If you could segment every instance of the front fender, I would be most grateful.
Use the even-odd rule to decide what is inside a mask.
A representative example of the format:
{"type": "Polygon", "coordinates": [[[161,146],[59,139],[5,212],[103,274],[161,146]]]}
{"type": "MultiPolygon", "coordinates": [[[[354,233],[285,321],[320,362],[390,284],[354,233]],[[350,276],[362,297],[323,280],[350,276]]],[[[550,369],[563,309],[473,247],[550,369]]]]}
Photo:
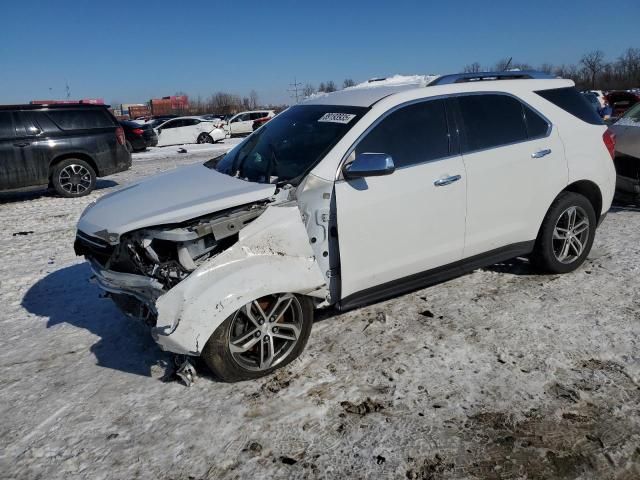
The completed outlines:
{"type": "Polygon", "coordinates": [[[245,304],[266,295],[287,292],[309,295],[324,298],[327,293],[325,280],[310,245],[308,236],[296,204],[292,202],[285,205],[269,207],[264,213],[240,232],[238,241],[232,247],[204,263],[187,278],[157,300],[156,307],[158,314],[157,324],[152,331],[154,338],[163,349],[180,354],[199,355],[211,335],[225,319],[245,304]]]}

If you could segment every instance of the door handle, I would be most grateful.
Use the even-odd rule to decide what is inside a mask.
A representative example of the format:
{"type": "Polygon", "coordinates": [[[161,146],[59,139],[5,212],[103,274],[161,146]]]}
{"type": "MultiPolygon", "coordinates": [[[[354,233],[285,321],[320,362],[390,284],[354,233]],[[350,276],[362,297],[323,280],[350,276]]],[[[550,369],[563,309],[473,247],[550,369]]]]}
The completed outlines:
{"type": "Polygon", "coordinates": [[[450,176],[438,179],[439,180],[434,181],[434,185],[437,186],[445,186],[453,183],[461,179],[461,175],[452,175],[454,176],[450,176]]]}
{"type": "Polygon", "coordinates": [[[26,142],[22,142],[18,143],[14,143],[13,145],[17,147],[25,147],[30,145],[30,143],[26,142]]]}
{"type": "Polygon", "coordinates": [[[541,158],[551,153],[552,153],[551,149],[542,149],[531,154],[531,157],[534,158],[541,158]]]}

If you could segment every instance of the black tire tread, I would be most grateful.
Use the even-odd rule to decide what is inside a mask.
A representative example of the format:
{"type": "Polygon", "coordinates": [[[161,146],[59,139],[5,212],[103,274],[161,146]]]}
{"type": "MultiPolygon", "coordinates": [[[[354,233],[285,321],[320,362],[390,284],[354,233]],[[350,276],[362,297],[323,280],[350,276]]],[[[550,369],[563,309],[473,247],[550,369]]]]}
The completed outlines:
{"type": "Polygon", "coordinates": [[[201,354],[201,358],[207,366],[220,380],[231,383],[259,378],[285,366],[298,357],[306,346],[313,325],[313,303],[309,297],[297,295],[303,311],[303,325],[300,333],[301,337],[295,348],[284,361],[276,366],[264,371],[256,372],[243,369],[234,361],[228,347],[228,339],[231,323],[235,312],[226,319],[214,332],[206,344],[201,354]]]}

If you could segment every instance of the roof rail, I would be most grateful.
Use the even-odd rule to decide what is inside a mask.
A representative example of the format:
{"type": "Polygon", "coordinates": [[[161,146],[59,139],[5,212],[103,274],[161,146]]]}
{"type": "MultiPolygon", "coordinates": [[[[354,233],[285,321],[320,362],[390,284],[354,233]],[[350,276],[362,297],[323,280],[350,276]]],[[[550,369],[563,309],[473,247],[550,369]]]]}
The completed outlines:
{"type": "Polygon", "coordinates": [[[556,78],[553,75],[538,71],[528,70],[511,70],[513,71],[487,72],[463,73],[440,76],[427,85],[430,86],[479,81],[506,80],[517,79],[551,79],[556,78]]]}

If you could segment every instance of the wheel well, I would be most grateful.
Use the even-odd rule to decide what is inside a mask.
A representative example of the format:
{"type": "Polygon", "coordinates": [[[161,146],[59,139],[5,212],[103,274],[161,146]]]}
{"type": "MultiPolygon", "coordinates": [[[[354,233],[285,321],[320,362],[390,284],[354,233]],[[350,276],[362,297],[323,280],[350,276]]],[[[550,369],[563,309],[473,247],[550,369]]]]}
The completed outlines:
{"type": "Polygon", "coordinates": [[[49,166],[49,179],[51,179],[52,174],[54,166],[58,164],[64,160],[71,158],[84,160],[92,167],[96,174],[96,176],[99,176],[99,171],[95,162],[89,155],[81,153],[70,153],[61,155],[52,160],[49,166]]]}
{"type": "Polygon", "coordinates": [[[569,185],[563,190],[580,194],[586,197],[590,202],[594,208],[596,215],[596,219],[599,220],[602,212],[602,195],[600,189],[594,182],[587,180],[580,180],[569,185]]]}

